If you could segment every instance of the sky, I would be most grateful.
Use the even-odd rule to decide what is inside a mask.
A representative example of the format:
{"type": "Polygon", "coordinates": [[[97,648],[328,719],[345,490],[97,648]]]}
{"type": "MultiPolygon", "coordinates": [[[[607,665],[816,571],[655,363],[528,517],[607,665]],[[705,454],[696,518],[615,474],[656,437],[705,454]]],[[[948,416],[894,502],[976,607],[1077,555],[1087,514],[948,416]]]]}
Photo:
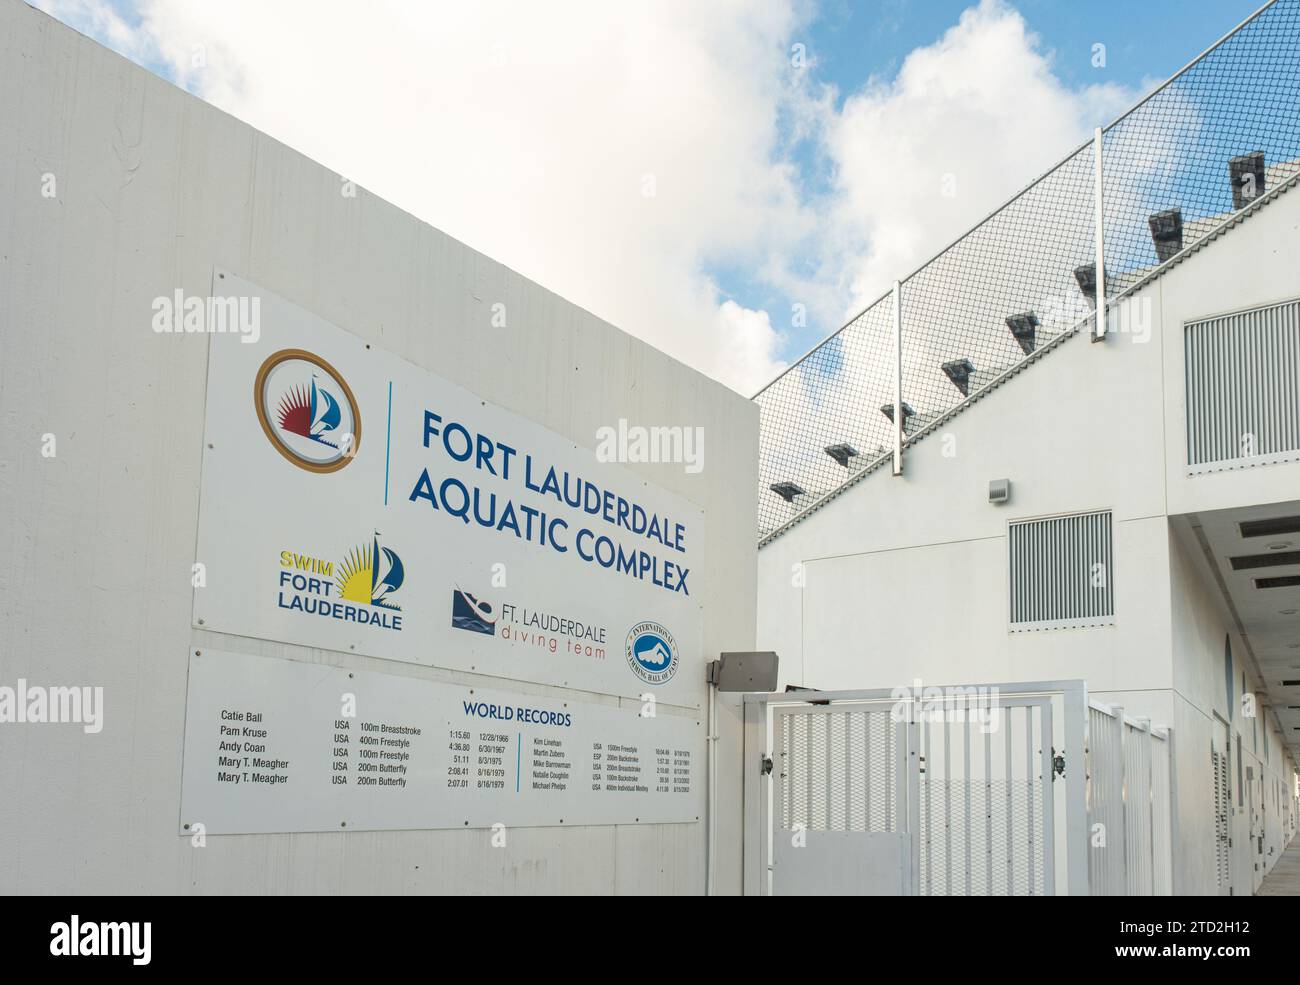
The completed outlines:
{"type": "Polygon", "coordinates": [[[403,0],[37,0],[34,5],[467,244],[747,396],[1045,170],[1253,12],[1261,0],[1126,0],[869,0],[735,0],[410,2],[403,0]]]}

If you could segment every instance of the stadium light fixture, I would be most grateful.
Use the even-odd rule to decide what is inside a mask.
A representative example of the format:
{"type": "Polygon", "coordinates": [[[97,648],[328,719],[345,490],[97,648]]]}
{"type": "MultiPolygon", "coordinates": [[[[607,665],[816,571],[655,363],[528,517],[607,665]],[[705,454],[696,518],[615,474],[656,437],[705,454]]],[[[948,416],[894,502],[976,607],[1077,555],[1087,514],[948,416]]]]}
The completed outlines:
{"type": "Polygon", "coordinates": [[[1034,353],[1036,338],[1036,328],[1040,325],[1040,321],[1033,311],[1007,316],[1006,324],[1026,356],[1034,353]]]}
{"type": "Polygon", "coordinates": [[[772,484],[769,488],[776,494],[788,503],[792,503],[795,497],[806,494],[806,491],[798,485],[792,482],[781,482],[772,484]]]}
{"type": "Polygon", "coordinates": [[[1234,209],[1243,208],[1265,192],[1266,176],[1264,156],[1263,151],[1255,151],[1251,153],[1230,158],[1229,167],[1234,209]]]}
{"type": "Polygon", "coordinates": [[[1150,215],[1148,223],[1152,240],[1160,263],[1165,263],[1183,249],[1183,224],[1180,208],[1174,208],[1150,215]]]}
{"type": "Polygon", "coordinates": [[[969,359],[963,358],[943,363],[941,367],[942,371],[964,396],[969,396],[969,381],[976,369],[969,359]]]}
{"type": "MultiPolygon", "coordinates": [[[[902,422],[905,429],[907,422],[915,413],[912,407],[906,402],[902,402],[902,422]]],[[[890,422],[894,423],[894,404],[884,404],[880,409],[890,422]]]]}
{"type": "Polygon", "coordinates": [[[858,451],[852,446],[846,443],[841,443],[828,446],[824,449],[825,453],[833,459],[841,466],[847,468],[849,464],[849,459],[858,456],[858,451]]]}

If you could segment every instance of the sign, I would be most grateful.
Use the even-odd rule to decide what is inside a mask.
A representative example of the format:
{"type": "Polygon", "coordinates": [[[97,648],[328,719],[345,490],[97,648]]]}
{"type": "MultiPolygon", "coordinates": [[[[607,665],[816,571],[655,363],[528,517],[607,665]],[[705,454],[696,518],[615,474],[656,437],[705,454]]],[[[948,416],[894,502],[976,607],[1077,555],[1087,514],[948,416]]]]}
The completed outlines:
{"type": "Polygon", "coordinates": [[[619,466],[598,461],[594,452],[380,349],[234,275],[218,272],[213,293],[259,299],[260,333],[211,336],[197,558],[204,574],[194,593],[193,625],[202,629],[597,692],[699,707],[704,693],[701,598],[704,527],[702,510],[619,466]]]}
{"type": "Polygon", "coordinates": [[[385,674],[200,648],[190,658],[181,812],[182,832],[200,823],[208,834],[363,830],[694,822],[703,815],[702,765],[704,730],[697,718],[663,713],[644,718],[639,709],[481,689],[385,674]]]}

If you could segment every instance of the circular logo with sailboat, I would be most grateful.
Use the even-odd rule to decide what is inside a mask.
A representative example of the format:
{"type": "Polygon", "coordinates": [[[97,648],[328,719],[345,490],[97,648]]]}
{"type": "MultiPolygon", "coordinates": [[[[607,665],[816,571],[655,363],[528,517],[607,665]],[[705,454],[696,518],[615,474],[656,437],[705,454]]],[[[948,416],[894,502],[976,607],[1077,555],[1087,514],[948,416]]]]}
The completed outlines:
{"type": "Polygon", "coordinates": [[[672,635],[665,627],[655,622],[647,621],[636,625],[627,633],[626,654],[629,666],[638,677],[649,684],[663,684],[672,678],[678,669],[679,655],[676,643],[672,635]]]}
{"type": "Polygon", "coordinates": [[[272,354],[260,367],[254,385],[255,408],[263,431],[280,454],[297,466],[311,472],[326,473],[340,470],[354,457],[360,445],[361,423],[358,405],[350,387],[328,362],[305,350],[285,349],[272,354]]]}

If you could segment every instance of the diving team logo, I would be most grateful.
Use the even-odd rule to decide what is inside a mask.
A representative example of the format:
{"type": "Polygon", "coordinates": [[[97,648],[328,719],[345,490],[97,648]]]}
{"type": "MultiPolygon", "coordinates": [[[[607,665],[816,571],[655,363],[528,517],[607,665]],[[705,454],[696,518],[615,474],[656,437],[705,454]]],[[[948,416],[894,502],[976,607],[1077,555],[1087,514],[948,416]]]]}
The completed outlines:
{"type": "Polygon", "coordinates": [[[649,684],[664,684],[674,676],[678,668],[679,654],[675,640],[668,630],[657,622],[647,621],[635,625],[629,632],[626,643],[626,655],[629,666],[638,677],[649,684]]]}
{"type": "Polygon", "coordinates": [[[258,419],[266,436],[281,455],[297,466],[311,472],[326,473],[337,471],[347,465],[360,447],[361,423],[358,405],[349,386],[331,365],[316,355],[300,349],[285,349],[271,355],[260,367],[254,383],[254,401],[258,419]]]}
{"type": "Polygon", "coordinates": [[[491,604],[463,590],[458,586],[453,586],[452,623],[453,628],[489,635],[496,635],[496,621],[491,604]]]}

